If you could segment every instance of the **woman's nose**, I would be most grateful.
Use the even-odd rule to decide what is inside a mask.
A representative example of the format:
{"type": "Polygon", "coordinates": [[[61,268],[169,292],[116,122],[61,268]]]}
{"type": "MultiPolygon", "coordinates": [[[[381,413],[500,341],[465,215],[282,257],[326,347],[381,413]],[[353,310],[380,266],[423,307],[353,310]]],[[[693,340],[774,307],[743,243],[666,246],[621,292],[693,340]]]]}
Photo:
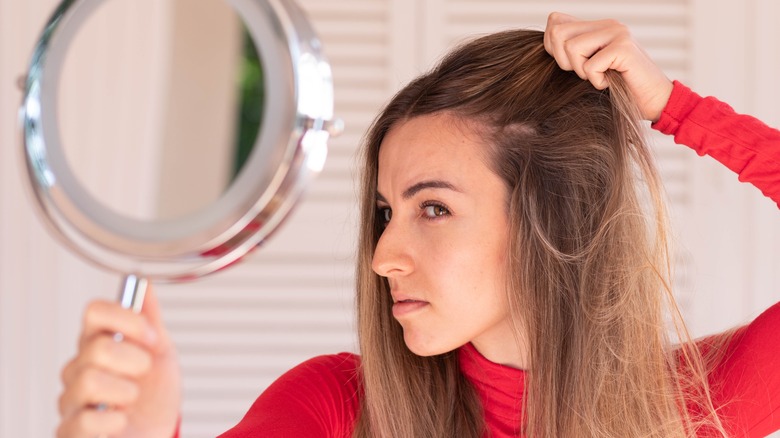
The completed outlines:
{"type": "Polygon", "coordinates": [[[385,277],[400,276],[407,275],[413,271],[414,265],[411,248],[408,236],[398,224],[391,221],[387,225],[380,238],[375,249],[372,262],[372,269],[379,275],[385,277]]]}

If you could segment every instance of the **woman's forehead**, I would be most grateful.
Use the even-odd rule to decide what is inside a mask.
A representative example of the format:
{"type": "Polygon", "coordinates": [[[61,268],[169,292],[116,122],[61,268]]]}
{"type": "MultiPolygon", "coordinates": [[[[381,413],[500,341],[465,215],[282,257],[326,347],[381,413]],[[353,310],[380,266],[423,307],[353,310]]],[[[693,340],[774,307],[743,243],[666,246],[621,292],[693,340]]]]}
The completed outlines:
{"type": "Polygon", "coordinates": [[[444,113],[416,117],[397,124],[386,135],[379,149],[378,172],[378,190],[403,190],[396,186],[408,187],[421,181],[448,181],[457,186],[462,186],[470,183],[475,179],[484,178],[486,173],[492,173],[487,167],[484,160],[486,144],[473,132],[457,124],[460,118],[444,113]]]}

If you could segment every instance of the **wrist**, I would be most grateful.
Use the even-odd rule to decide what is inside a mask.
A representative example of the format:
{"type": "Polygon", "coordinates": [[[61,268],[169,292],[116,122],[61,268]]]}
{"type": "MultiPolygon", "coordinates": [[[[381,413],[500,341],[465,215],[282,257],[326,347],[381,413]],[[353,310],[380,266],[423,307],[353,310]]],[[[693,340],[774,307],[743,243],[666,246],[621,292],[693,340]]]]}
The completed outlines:
{"type": "Polygon", "coordinates": [[[660,118],[670,99],[674,86],[673,82],[667,79],[658,89],[653,98],[651,105],[649,105],[647,113],[645,115],[646,119],[653,123],[657,122],[660,118]]]}

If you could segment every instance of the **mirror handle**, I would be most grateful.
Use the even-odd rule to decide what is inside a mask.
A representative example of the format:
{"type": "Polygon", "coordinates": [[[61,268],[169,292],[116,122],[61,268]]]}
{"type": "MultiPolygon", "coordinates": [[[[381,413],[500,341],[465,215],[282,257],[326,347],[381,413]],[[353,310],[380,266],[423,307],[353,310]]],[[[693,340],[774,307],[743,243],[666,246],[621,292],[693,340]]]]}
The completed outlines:
{"type": "Polygon", "coordinates": [[[139,277],[133,274],[125,276],[122,289],[119,300],[123,308],[132,309],[135,313],[140,313],[143,305],[144,297],[148,287],[148,280],[143,277],[139,277]]]}

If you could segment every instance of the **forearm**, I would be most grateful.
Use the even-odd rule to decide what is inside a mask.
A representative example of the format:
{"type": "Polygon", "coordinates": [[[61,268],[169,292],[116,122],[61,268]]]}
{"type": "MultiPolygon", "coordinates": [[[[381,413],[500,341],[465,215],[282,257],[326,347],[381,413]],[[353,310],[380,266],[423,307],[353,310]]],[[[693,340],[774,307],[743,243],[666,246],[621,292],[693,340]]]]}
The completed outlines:
{"type": "Polygon", "coordinates": [[[711,97],[703,98],[675,80],[673,92],[659,120],[652,127],[668,135],[674,135],[675,142],[689,146],[700,155],[708,155],[714,158],[739,175],[739,180],[751,183],[780,206],[780,131],[773,129],[754,117],[735,113],[730,106],[711,97]]]}

